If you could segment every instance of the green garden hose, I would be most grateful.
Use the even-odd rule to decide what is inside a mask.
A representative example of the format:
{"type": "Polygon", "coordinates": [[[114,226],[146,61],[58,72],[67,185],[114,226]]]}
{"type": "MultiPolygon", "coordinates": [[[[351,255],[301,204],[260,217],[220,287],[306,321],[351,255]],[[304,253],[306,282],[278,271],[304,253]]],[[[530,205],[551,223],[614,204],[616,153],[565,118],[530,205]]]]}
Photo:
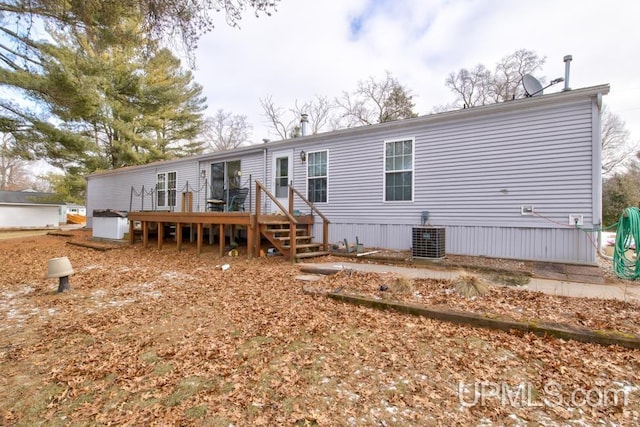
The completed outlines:
{"type": "Polygon", "coordinates": [[[619,220],[616,235],[613,262],[613,266],[615,274],[622,279],[637,280],[640,276],[640,209],[634,207],[630,207],[625,209],[619,220]],[[635,244],[635,259],[631,259],[627,257],[627,253],[632,247],[635,244]]]}

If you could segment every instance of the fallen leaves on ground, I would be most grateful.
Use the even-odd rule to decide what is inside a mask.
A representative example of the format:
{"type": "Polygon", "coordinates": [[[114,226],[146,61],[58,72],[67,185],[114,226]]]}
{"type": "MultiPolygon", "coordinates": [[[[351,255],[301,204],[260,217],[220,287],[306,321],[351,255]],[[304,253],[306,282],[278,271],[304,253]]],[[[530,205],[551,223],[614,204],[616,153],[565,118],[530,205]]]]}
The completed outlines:
{"type": "MultiPolygon", "coordinates": [[[[345,270],[325,278],[317,284],[318,289],[330,292],[338,289],[342,292],[377,298],[441,308],[445,307],[460,311],[465,311],[489,317],[498,317],[525,322],[544,322],[565,324],[594,330],[635,334],[640,335],[640,304],[627,301],[569,297],[530,291],[516,287],[494,285],[489,287],[486,295],[468,297],[457,292],[455,284],[448,280],[424,279],[412,279],[410,287],[405,286],[399,289],[393,284],[403,277],[395,273],[374,273],[345,270]]],[[[472,274],[465,277],[477,277],[472,274]]]]}
{"type": "MultiPolygon", "coordinates": [[[[67,238],[55,235],[0,241],[0,425],[68,424],[197,425],[523,425],[527,423],[564,424],[568,423],[633,425],[639,422],[640,367],[638,351],[477,329],[394,313],[352,306],[302,292],[302,285],[295,280],[299,268],[279,259],[216,258],[216,245],[197,258],[192,244],[179,253],[168,244],[161,250],[134,245],[103,252],[66,244],[67,238]],[[48,259],[67,255],[75,269],[70,292],[56,293],[56,280],[44,278],[48,259]],[[232,266],[226,272],[217,267],[225,262],[232,266]]],[[[578,311],[566,301],[528,296],[521,303],[511,294],[490,292],[493,310],[537,306],[550,313],[578,311]]],[[[415,283],[413,290],[431,304],[447,304],[457,297],[444,291],[445,283],[415,283]]],[[[357,275],[327,280],[342,280],[355,288],[379,284],[379,277],[357,275]]],[[[582,305],[584,319],[599,318],[595,305],[582,305]]],[[[611,317],[606,325],[618,327],[628,320],[611,317]]],[[[479,300],[465,302],[471,310],[479,300]]]]}

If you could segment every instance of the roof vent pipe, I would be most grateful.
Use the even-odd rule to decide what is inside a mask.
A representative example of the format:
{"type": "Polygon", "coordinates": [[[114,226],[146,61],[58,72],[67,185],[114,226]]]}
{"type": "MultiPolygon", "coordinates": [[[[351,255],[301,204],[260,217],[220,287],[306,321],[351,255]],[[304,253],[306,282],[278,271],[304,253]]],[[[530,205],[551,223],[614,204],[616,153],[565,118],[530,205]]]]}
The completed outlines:
{"type": "Polygon", "coordinates": [[[301,113],[301,118],[300,122],[301,126],[301,136],[305,136],[307,135],[308,127],[308,114],[304,113],[302,115],[301,113]]]}
{"type": "Polygon", "coordinates": [[[570,85],[569,87],[570,67],[570,63],[572,60],[572,55],[565,55],[563,59],[565,63],[565,76],[564,80],[565,84],[563,91],[567,91],[571,90],[570,85]]]}

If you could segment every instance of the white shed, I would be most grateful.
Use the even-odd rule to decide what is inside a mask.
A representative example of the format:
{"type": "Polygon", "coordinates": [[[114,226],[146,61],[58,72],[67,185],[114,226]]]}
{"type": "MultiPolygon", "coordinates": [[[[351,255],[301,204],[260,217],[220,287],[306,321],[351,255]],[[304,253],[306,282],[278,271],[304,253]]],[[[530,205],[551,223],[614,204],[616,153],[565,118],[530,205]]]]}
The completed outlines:
{"type": "Polygon", "coordinates": [[[59,203],[59,196],[52,193],[45,193],[25,191],[0,191],[0,228],[38,228],[57,227],[59,224],[59,218],[63,203],[59,203]]]}

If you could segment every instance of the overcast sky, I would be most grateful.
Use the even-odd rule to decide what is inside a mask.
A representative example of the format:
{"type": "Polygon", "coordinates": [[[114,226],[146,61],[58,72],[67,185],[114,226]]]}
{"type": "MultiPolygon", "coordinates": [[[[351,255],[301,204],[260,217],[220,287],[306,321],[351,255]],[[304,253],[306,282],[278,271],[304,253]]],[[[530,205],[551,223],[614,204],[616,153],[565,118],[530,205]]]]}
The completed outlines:
{"type": "MultiPolygon", "coordinates": [[[[209,116],[219,109],[246,116],[253,125],[252,142],[259,142],[264,138],[276,138],[264,118],[259,99],[268,95],[281,107],[293,106],[296,99],[303,102],[317,95],[336,97],[344,90],[353,90],[359,81],[371,76],[382,78],[387,69],[415,95],[416,111],[421,115],[430,113],[433,107],[451,102],[455,98],[443,83],[449,73],[481,63],[492,69],[500,58],[524,48],[546,57],[545,68],[535,76],[549,80],[564,76],[563,56],[572,54],[570,85],[573,89],[607,83],[611,85],[611,93],[604,98],[606,105],[626,122],[634,140],[640,140],[640,22],[640,1],[630,1],[460,0],[282,0],[273,16],[256,18],[250,13],[245,14],[240,30],[228,27],[221,18],[216,28],[201,40],[197,53],[196,81],[204,86],[209,116]]],[[[562,83],[547,89],[545,93],[559,91],[564,87],[562,83]]]]}

